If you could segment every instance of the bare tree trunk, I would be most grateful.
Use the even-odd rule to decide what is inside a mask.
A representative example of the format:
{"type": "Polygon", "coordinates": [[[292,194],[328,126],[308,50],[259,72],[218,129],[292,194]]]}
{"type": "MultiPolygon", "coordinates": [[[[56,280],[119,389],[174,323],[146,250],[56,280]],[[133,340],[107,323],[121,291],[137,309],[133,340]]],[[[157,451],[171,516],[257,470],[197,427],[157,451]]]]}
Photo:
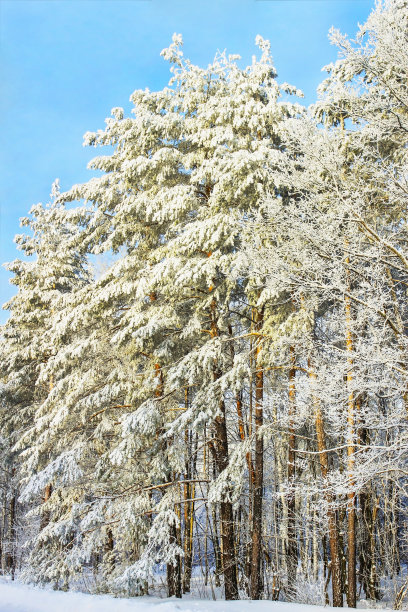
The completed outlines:
{"type": "MultiPolygon", "coordinates": [[[[251,476],[248,480],[248,526],[247,531],[248,535],[246,547],[245,564],[245,573],[247,593],[250,597],[251,581],[252,555],[252,544],[251,540],[253,517],[253,491],[255,480],[255,475],[252,458],[252,453],[249,453],[249,458],[247,462],[251,469],[251,476]]],[[[250,340],[249,365],[250,369],[249,378],[249,403],[248,426],[248,437],[252,440],[253,428],[253,386],[254,382],[252,373],[254,360],[253,355],[253,338],[251,335],[250,340]]]]}
{"type": "MultiPolygon", "coordinates": [[[[330,491],[326,490],[325,496],[328,508],[327,512],[331,563],[332,591],[333,607],[343,607],[343,600],[340,559],[336,513],[334,507],[334,497],[330,491]]],[[[323,419],[318,399],[313,395],[317,440],[321,472],[323,480],[327,483],[327,479],[329,468],[328,455],[326,445],[324,426],[323,419]]],[[[314,371],[309,361],[309,373],[312,383],[316,377],[314,371]]]]}
{"type": "Polygon", "coordinates": [[[2,508],[2,517],[0,529],[1,534],[0,551],[0,571],[3,575],[4,571],[4,562],[5,544],[5,540],[6,532],[5,534],[6,524],[6,497],[4,493],[2,508]]]}
{"type": "MultiPolygon", "coordinates": [[[[242,391],[237,393],[235,399],[239,437],[243,443],[249,435],[250,439],[252,435],[252,379],[250,379],[250,402],[249,417],[247,423],[244,423],[244,419],[242,407],[242,391]]],[[[246,452],[246,460],[248,471],[248,494],[249,503],[247,524],[249,528],[246,532],[248,537],[251,529],[253,520],[252,515],[253,489],[255,479],[255,475],[251,451],[246,452]]],[[[244,543],[244,561],[243,568],[245,579],[245,586],[248,596],[250,593],[251,574],[252,562],[252,548],[249,536],[244,543]]],[[[241,541],[241,517],[238,521],[238,531],[236,543],[236,558],[238,558],[238,551],[241,541]]],[[[231,361],[233,362],[235,353],[233,341],[231,344],[231,361]]],[[[228,329],[232,340],[233,338],[232,326],[228,325],[228,329]]],[[[250,350],[250,368],[252,365],[252,350],[250,350]]],[[[239,511],[239,518],[243,514],[241,505],[239,511]]],[[[252,337],[251,339],[251,349],[252,347],[252,337]]]]}
{"type": "MultiPolygon", "coordinates": [[[[194,506],[195,484],[187,481],[184,485],[184,562],[183,585],[183,593],[190,592],[190,587],[192,572],[193,544],[194,512],[194,506]]],[[[185,480],[190,481],[193,477],[195,469],[197,439],[194,449],[193,444],[192,433],[186,430],[185,435],[185,440],[187,457],[186,462],[185,480]]],[[[185,390],[185,407],[188,408],[188,387],[185,390]]]]}
{"type": "Polygon", "coordinates": [[[312,572],[313,582],[317,582],[318,578],[319,566],[319,551],[317,531],[317,519],[316,512],[317,511],[313,510],[313,531],[312,542],[313,540],[312,548],[313,552],[312,559],[312,572]]]}
{"type": "MultiPolygon", "coordinates": [[[[249,509],[248,518],[249,532],[252,525],[252,505],[251,501],[253,487],[255,479],[255,475],[252,461],[251,452],[246,452],[246,459],[248,470],[249,509]]],[[[252,564],[250,543],[247,541],[245,544],[245,555],[244,570],[248,595],[248,586],[250,589],[251,571],[252,564]]],[[[236,407],[238,419],[238,426],[240,438],[242,442],[246,440],[246,435],[243,418],[241,394],[238,394],[236,398],[236,407]]]]}
{"type": "MultiPolygon", "coordinates": [[[[236,395],[236,408],[238,420],[238,425],[239,433],[241,441],[245,441],[246,437],[242,409],[242,403],[241,394],[236,395]]],[[[249,479],[253,485],[254,479],[254,469],[250,452],[246,452],[246,460],[248,469],[249,479]]]]}
{"type": "MultiPolygon", "coordinates": [[[[378,500],[375,496],[371,488],[367,488],[366,490],[360,493],[359,498],[361,513],[361,534],[362,538],[359,556],[359,573],[361,585],[368,599],[378,600],[380,597],[376,564],[376,538],[375,534],[376,526],[376,519],[378,507],[378,500]]],[[[369,432],[364,426],[359,432],[360,445],[369,445],[369,432]]]]}
{"type": "MultiPolygon", "coordinates": [[[[193,526],[194,502],[190,501],[184,501],[184,562],[183,585],[183,593],[186,593],[190,592],[190,587],[192,571],[193,534],[193,526]]],[[[194,483],[186,483],[184,486],[184,494],[185,500],[191,500],[194,496],[194,483]]]]}
{"type": "MultiPolygon", "coordinates": [[[[167,577],[167,581],[168,597],[176,596],[174,597],[178,598],[182,598],[181,577],[181,562],[180,557],[178,554],[174,562],[175,563],[167,563],[166,570],[167,577]]],[[[177,529],[174,523],[170,528],[170,541],[173,545],[177,540],[177,529]]]]}
{"type": "MultiPolygon", "coordinates": [[[[235,553],[235,542],[233,512],[232,503],[226,494],[225,500],[220,502],[220,515],[221,549],[222,567],[224,578],[225,600],[234,600],[238,599],[237,567],[235,553]]],[[[218,473],[223,472],[228,467],[229,454],[225,403],[221,399],[218,414],[214,420],[214,430],[216,443],[213,448],[218,473]]],[[[213,299],[211,305],[211,336],[215,337],[219,335],[217,323],[216,301],[213,299]]],[[[213,377],[214,381],[220,377],[220,374],[217,363],[214,364],[213,377]]]]}
{"type": "MultiPolygon", "coordinates": [[[[220,502],[220,519],[222,568],[224,576],[225,600],[234,600],[238,599],[237,569],[236,569],[235,546],[234,527],[232,503],[228,499],[220,502]]],[[[226,469],[228,464],[228,445],[225,412],[225,404],[221,400],[220,407],[220,413],[215,420],[215,432],[218,443],[216,448],[217,462],[217,470],[219,474],[226,469]]]]}
{"type": "Polygon", "coordinates": [[[215,587],[221,587],[220,577],[222,573],[222,568],[221,551],[217,525],[218,523],[216,510],[214,507],[212,515],[212,522],[213,526],[212,533],[212,540],[214,553],[215,567],[215,587]]]}
{"type": "Polygon", "coordinates": [[[6,532],[7,524],[7,497],[8,496],[4,495],[2,513],[2,529],[3,541],[1,563],[2,573],[4,574],[6,570],[6,565],[7,543],[6,545],[7,537],[7,530],[6,532]]]}
{"type": "MultiPolygon", "coordinates": [[[[256,343],[255,353],[256,357],[255,364],[256,369],[255,380],[255,452],[254,471],[255,475],[253,489],[252,520],[252,557],[251,574],[250,593],[251,599],[255,600],[260,599],[263,587],[262,580],[262,517],[263,477],[264,449],[263,438],[260,432],[263,422],[263,370],[260,357],[261,348],[259,338],[256,343]]],[[[262,326],[263,318],[263,310],[256,310],[255,315],[255,328],[258,333],[262,326]]]]}
{"type": "Polygon", "coordinates": [[[291,490],[295,476],[295,436],[293,426],[293,419],[296,409],[296,393],[295,378],[296,374],[295,363],[295,352],[294,347],[290,347],[290,353],[291,367],[289,371],[289,426],[288,449],[288,463],[287,472],[288,476],[289,492],[287,506],[288,512],[287,549],[288,587],[288,592],[292,593],[295,587],[296,583],[297,563],[298,559],[297,554],[296,529],[296,511],[295,513],[296,500],[294,490],[291,490]]]}
{"type": "Polygon", "coordinates": [[[7,534],[8,543],[7,552],[5,558],[5,563],[7,571],[10,573],[12,581],[14,580],[16,567],[16,527],[15,523],[16,511],[16,505],[17,501],[14,493],[10,500],[8,507],[8,512],[7,521],[8,525],[7,534]]]}
{"type": "MultiPolygon", "coordinates": [[[[345,299],[346,335],[347,373],[348,403],[347,406],[347,464],[348,486],[349,490],[347,495],[348,499],[347,510],[347,541],[348,545],[347,550],[347,577],[348,581],[347,590],[347,606],[351,608],[356,608],[356,516],[355,505],[356,501],[354,488],[355,486],[354,478],[355,460],[355,404],[352,386],[353,376],[353,344],[351,324],[351,300],[346,294],[345,299]]],[[[350,270],[346,269],[347,285],[350,286],[349,271],[350,270]]],[[[348,255],[346,258],[346,267],[350,264],[348,255]]],[[[346,247],[349,245],[346,240],[346,247]]]]}
{"type": "Polygon", "coordinates": [[[369,599],[377,600],[380,598],[377,571],[375,554],[376,550],[375,531],[375,527],[379,500],[374,498],[371,512],[370,537],[370,568],[368,586],[368,594],[369,599]]]}
{"type": "Polygon", "coordinates": [[[111,574],[114,569],[115,565],[114,552],[114,541],[112,529],[108,528],[106,532],[105,553],[105,570],[108,576],[111,574]]]}

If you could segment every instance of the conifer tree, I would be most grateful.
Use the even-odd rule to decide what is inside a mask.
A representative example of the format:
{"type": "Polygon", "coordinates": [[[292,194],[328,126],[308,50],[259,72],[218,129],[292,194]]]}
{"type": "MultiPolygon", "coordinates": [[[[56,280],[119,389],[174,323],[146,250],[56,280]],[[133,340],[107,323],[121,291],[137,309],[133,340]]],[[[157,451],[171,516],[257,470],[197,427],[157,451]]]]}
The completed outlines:
{"type": "Polygon", "coordinates": [[[183,57],[181,35],[162,53],[173,71],[169,86],[158,92],[135,91],[133,118],[115,107],[103,130],[85,135],[85,145],[108,148],[108,155],[96,157],[89,165],[101,174],[61,195],[56,184],[50,206],[36,205],[24,223],[30,234],[16,239],[29,260],[9,263],[19,293],[6,305],[11,317],[2,329],[0,479],[3,518],[0,528],[3,570],[66,590],[84,580],[91,591],[135,595],[153,593],[164,583],[169,597],[196,591],[201,571],[205,589],[223,586],[225,598],[280,599],[317,603],[330,603],[354,607],[359,597],[377,600],[393,588],[396,608],[401,607],[406,587],[400,571],[406,561],[407,363],[407,88],[406,1],[390,0],[378,4],[354,42],[332,32],[342,54],[320,89],[320,100],[308,112],[285,96],[300,93],[288,85],[278,85],[267,40],[256,38],[262,56],[241,69],[238,57],[219,53],[205,70],[183,57]],[[92,264],[102,255],[111,261],[100,274],[92,264]]]}

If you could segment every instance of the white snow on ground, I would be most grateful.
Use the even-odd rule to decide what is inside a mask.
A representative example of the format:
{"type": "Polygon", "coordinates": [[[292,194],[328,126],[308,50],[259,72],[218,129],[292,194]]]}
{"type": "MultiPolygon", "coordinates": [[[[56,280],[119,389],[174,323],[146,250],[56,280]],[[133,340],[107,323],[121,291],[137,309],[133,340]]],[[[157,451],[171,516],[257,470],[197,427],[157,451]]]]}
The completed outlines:
{"type": "Polygon", "coordinates": [[[242,601],[234,602],[197,600],[187,599],[183,600],[169,599],[161,599],[150,597],[128,598],[116,598],[106,595],[92,595],[75,592],[58,592],[25,585],[18,582],[11,582],[0,579],[0,612],[179,612],[321,612],[328,612],[329,608],[288,603],[265,601],[242,601]]]}

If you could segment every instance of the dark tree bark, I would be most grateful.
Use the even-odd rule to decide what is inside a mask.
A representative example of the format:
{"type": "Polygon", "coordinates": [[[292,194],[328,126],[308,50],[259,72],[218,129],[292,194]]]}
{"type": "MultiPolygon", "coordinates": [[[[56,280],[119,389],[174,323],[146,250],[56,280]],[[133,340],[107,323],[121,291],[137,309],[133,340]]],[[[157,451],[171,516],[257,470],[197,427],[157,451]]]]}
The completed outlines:
{"type": "Polygon", "coordinates": [[[212,516],[212,526],[213,524],[212,533],[212,542],[214,554],[215,566],[215,587],[221,587],[220,577],[222,573],[222,568],[221,553],[220,542],[218,532],[218,524],[216,508],[214,506],[212,516]]]}
{"type": "MultiPolygon", "coordinates": [[[[194,504],[195,484],[187,481],[184,485],[184,562],[183,585],[183,593],[190,592],[190,587],[192,571],[193,546],[194,510],[194,504]]],[[[192,479],[194,475],[196,462],[196,458],[197,436],[194,445],[192,432],[186,430],[185,435],[185,439],[187,458],[186,463],[185,480],[188,481],[192,479]]],[[[188,388],[185,391],[185,407],[188,408],[188,388]]]]}
{"type": "Polygon", "coordinates": [[[10,573],[12,581],[14,580],[16,567],[16,527],[15,523],[16,513],[16,507],[17,499],[14,493],[10,500],[8,508],[7,525],[8,523],[7,536],[8,544],[7,551],[5,555],[5,561],[6,571],[10,573]]]}
{"type": "MultiPolygon", "coordinates": [[[[174,596],[181,599],[182,595],[181,566],[181,560],[178,554],[174,562],[175,563],[168,563],[166,567],[167,571],[167,579],[168,597],[174,596]]],[[[177,530],[175,525],[172,525],[170,529],[170,540],[172,544],[177,542],[177,530]]]]}
{"type": "Polygon", "coordinates": [[[106,567],[107,572],[110,573],[112,572],[115,566],[115,561],[113,552],[114,550],[114,541],[112,529],[108,528],[106,533],[105,552],[107,562],[106,567]]]}
{"type": "MultiPolygon", "coordinates": [[[[288,466],[287,470],[289,485],[293,484],[295,476],[295,451],[296,441],[293,426],[293,420],[296,409],[296,393],[295,378],[296,374],[295,359],[295,352],[294,347],[290,347],[290,353],[291,367],[289,371],[289,426],[288,449],[288,466]]],[[[296,536],[295,495],[291,489],[288,498],[288,541],[286,555],[287,553],[288,583],[288,589],[289,593],[293,593],[296,583],[298,555],[296,536]]]]}
{"type": "MultiPolygon", "coordinates": [[[[232,503],[227,499],[220,502],[220,520],[222,568],[224,577],[225,596],[226,600],[234,600],[238,599],[237,569],[236,567],[234,525],[232,503]]],[[[220,413],[215,420],[215,433],[217,441],[216,449],[217,463],[217,470],[219,474],[228,466],[228,448],[227,431],[225,413],[225,405],[223,401],[220,404],[220,413]]]]}
{"type": "MultiPolygon", "coordinates": [[[[256,365],[255,380],[255,452],[253,493],[252,514],[252,553],[250,593],[251,599],[255,600],[260,599],[263,587],[262,578],[262,515],[264,452],[263,436],[259,434],[263,423],[263,371],[260,359],[260,342],[258,337],[255,352],[256,356],[255,367],[256,365]]],[[[259,333],[262,326],[263,318],[263,311],[255,310],[255,330],[259,333]]]]}
{"type": "MultiPolygon", "coordinates": [[[[237,571],[235,548],[234,521],[232,503],[227,492],[224,500],[220,502],[221,557],[224,578],[225,600],[235,600],[239,598],[238,592],[237,571]]],[[[226,415],[225,403],[222,399],[219,404],[219,410],[214,422],[215,443],[213,447],[214,451],[217,470],[219,474],[227,468],[229,459],[229,454],[226,415]]],[[[211,335],[213,338],[219,336],[219,330],[217,324],[216,302],[213,298],[211,305],[211,335]]],[[[214,363],[213,376],[214,381],[218,379],[221,374],[217,363],[214,363]]]]}

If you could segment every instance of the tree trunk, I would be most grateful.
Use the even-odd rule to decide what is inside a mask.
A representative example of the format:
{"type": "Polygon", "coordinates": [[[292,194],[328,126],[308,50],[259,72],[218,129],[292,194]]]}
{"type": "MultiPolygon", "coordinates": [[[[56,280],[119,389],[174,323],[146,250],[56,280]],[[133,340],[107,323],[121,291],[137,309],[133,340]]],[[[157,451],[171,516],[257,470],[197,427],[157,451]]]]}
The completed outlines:
{"type": "MultiPolygon", "coordinates": [[[[251,574],[250,593],[251,599],[255,600],[260,599],[263,587],[262,582],[262,513],[264,449],[263,438],[260,434],[260,430],[263,424],[263,371],[260,358],[261,349],[259,339],[256,344],[255,353],[256,357],[255,364],[256,369],[255,378],[255,450],[253,496],[252,513],[252,555],[251,574]]],[[[255,328],[258,332],[262,328],[263,315],[262,311],[256,310],[255,315],[255,328]]]]}
{"type": "Polygon", "coordinates": [[[15,527],[16,503],[17,501],[14,493],[10,500],[8,510],[8,546],[6,556],[6,562],[5,562],[7,570],[10,574],[13,581],[15,576],[16,562],[16,532],[15,527]]]}
{"type": "MultiPolygon", "coordinates": [[[[353,376],[353,344],[351,324],[351,299],[346,295],[345,300],[346,334],[347,374],[348,401],[347,408],[347,464],[348,486],[349,490],[347,495],[348,499],[347,510],[347,541],[348,545],[347,560],[347,578],[348,582],[347,591],[347,604],[349,608],[356,608],[356,522],[354,481],[355,447],[355,406],[352,386],[353,376]]],[[[346,268],[347,285],[350,286],[349,272],[346,268]]],[[[346,258],[346,267],[349,263],[348,255],[346,258]]],[[[346,247],[349,245],[346,240],[346,247]]]]}
{"type": "MultiPolygon", "coordinates": [[[[183,585],[183,593],[190,592],[190,587],[192,571],[193,545],[194,509],[194,504],[195,484],[187,481],[184,485],[184,517],[184,562],[183,585]]],[[[195,469],[196,455],[196,448],[193,449],[193,434],[186,430],[185,434],[186,454],[187,454],[185,466],[185,480],[190,481],[193,477],[195,469]]],[[[185,408],[188,409],[188,387],[185,390],[185,408]]],[[[197,447],[197,439],[195,445],[197,447]]]]}
{"type": "MultiPolygon", "coordinates": [[[[238,420],[238,426],[240,438],[242,442],[245,441],[246,437],[243,416],[242,409],[242,405],[241,392],[236,397],[236,408],[238,420]]],[[[249,479],[252,484],[253,484],[255,477],[251,454],[250,452],[246,452],[246,460],[248,469],[249,479]]]]}
{"type": "Polygon", "coordinates": [[[2,537],[3,535],[2,546],[1,568],[3,575],[6,571],[6,565],[7,543],[6,545],[7,539],[7,530],[6,532],[7,524],[7,498],[5,494],[3,499],[2,518],[2,537]]]}
{"type": "Polygon", "coordinates": [[[218,524],[217,517],[217,513],[215,507],[213,508],[212,519],[213,528],[212,531],[212,541],[214,554],[215,568],[215,587],[221,587],[220,577],[222,573],[222,565],[220,543],[217,525],[218,524]]]}
{"type": "MultiPolygon", "coordinates": [[[[183,585],[183,593],[187,593],[190,592],[190,587],[192,571],[193,536],[193,526],[194,502],[188,501],[184,501],[184,562],[183,585]]],[[[194,499],[194,484],[186,483],[184,486],[184,495],[186,500],[194,499]]]]}
{"type": "MultiPolygon", "coordinates": [[[[168,597],[182,598],[181,578],[181,562],[180,557],[178,554],[174,562],[175,563],[167,563],[166,567],[167,579],[168,597]]],[[[173,545],[177,540],[177,529],[174,523],[170,528],[170,540],[173,545]]]]}
{"type": "MultiPolygon", "coordinates": [[[[372,490],[369,487],[367,490],[360,493],[359,498],[361,513],[361,526],[360,530],[361,536],[361,544],[359,556],[359,574],[361,586],[364,590],[367,599],[377,600],[381,597],[378,588],[378,580],[376,568],[376,541],[375,536],[376,520],[378,501],[375,497],[372,490]]],[[[369,431],[364,427],[359,431],[360,444],[369,446],[369,431]]]]}
{"type": "MultiPolygon", "coordinates": [[[[225,600],[234,600],[238,599],[237,567],[236,565],[234,528],[232,503],[228,500],[229,495],[225,495],[225,500],[220,502],[221,557],[224,578],[225,600]]],[[[214,430],[216,443],[214,447],[217,470],[219,474],[227,468],[229,459],[229,455],[225,403],[221,400],[219,406],[219,411],[214,421],[214,430]]],[[[219,335],[217,324],[216,302],[213,298],[211,305],[211,335],[213,338],[219,335]]],[[[220,377],[220,372],[217,363],[214,363],[213,376],[214,381],[220,377]]]]}
{"type": "Polygon", "coordinates": [[[370,568],[368,584],[368,591],[367,595],[369,599],[375,600],[379,600],[380,598],[379,588],[375,556],[376,550],[375,527],[379,501],[378,499],[374,499],[373,502],[371,514],[370,529],[370,568]]]}
{"type": "Polygon", "coordinates": [[[289,490],[288,500],[287,504],[288,508],[287,553],[287,559],[288,577],[287,581],[289,594],[293,593],[296,585],[297,561],[296,522],[296,517],[295,510],[296,500],[294,490],[291,490],[294,484],[295,472],[295,436],[293,426],[293,419],[296,409],[296,395],[295,378],[296,374],[295,363],[295,352],[294,347],[290,347],[290,353],[291,367],[289,371],[289,426],[288,449],[288,465],[287,469],[289,490]]]}
{"type": "Polygon", "coordinates": [[[108,528],[106,532],[105,552],[105,556],[106,562],[105,566],[107,574],[110,575],[114,569],[115,565],[114,552],[113,554],[114,548],[114,541],[112,529],[108,528]]]}
{"type": "MultiPolygon", "coordinates": [[[[180,558],[178,554],[173,563],[167,563],[166,569],[168,596],[170,597],[175,596],[181,599],[181,575],[180,558]]],[[[156,362],[154,365],[154,369],[156,374],[156,388],[154,394],[157,399],[163,397],[164,387],[164,381],[163,372],[160,363],[156,362]]],[[[170,526],[170,541],[173,543],[177,541],[177,530],[175,525],[170,526]]],[[[153,292],[149,295],[151,303],[157,300],[157,294],[153,292]]],[[[168,438],[166,442],[167,449],[171,445],[172,441],[168,438]]],[[[174,479],[171,473],[169,475],[170,482],[174,479]]]]}
{"type": "MultiPolygon", "coordinates": [[[[326,490],[325,496],[328,508],[327,513],[329,537],[329,544],[331,560],[332,594],[332,603],[333,607],[343,607],[343,601],[340,557],[339,550],[337,521],[334,506],[334,497],[330,491],[326,490]]],[[[327,482],[327,478],[329,469],[328,455],[326,445],[323,419],[318,399],[314,394],[313,398],[317,439],[321,472],[323,480],[327,482]]],[[[312,384],[316,377],[314,371],[309,362],[309,374],[312,384]]]]}
{"type": "MultiPolygon", "coordinates": [[[[255,480],[255,476],[251,454],[248,450],[246,454],[246,459],[248,470],[249,507],[248,520],[247,525],[249,525],[248,533],[250,533],[252,525],[252,506],[251,502],[253,487],[255,480]]],[[[252,552],[248,539],[248,537],[244,547],[245,552],[244,553],[245,558],[244,561],[245,585],[248,596],[249,594],[250,588],[252,560],[251,556],[252,552]]],[[[246,438],[246,433],[243,419],[241,393],[236,396],[236,407],[238,419],[238,428],[241,441],[244,442],[246,438]]]]}
{"type": "MultiPolygon", "coordinates": [[[[234,527],[232,503],[228,500],[220,501],[220,520],[221,542],[221,552],[222,568],[224,576],[225,600],[233,600],[238,599],[237,573],[236,566],[234,527]]],[[[215,432],[218,443],[216,448],[217,464],[217,470],[219,474],[228,467],[228,447],[227,432],[225,414],[225,404],[221,400],[220,407],[220,413],[215,420],[215,432]]]]}

